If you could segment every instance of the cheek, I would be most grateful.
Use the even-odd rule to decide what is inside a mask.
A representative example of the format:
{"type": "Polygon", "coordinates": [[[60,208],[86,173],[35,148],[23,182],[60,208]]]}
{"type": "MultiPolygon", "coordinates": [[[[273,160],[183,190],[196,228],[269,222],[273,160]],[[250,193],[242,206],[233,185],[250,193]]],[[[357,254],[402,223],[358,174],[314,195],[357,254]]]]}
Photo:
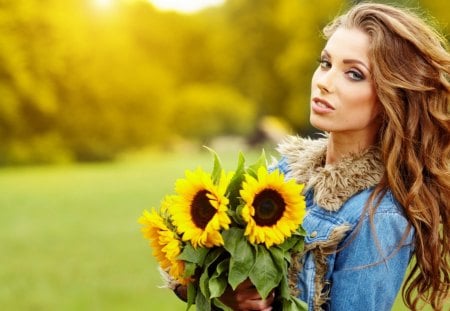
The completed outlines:
{"type": "Polygon", "coordinates": [[[359,93],[355,92],[352,96],[348,96],[347,101],[348,104],[345,110],[345,118],[350,121],[350,119],[358,119],[362,123],[370,123],[379,113],[379,107],[374,92],[368,91],[370,92],[361,92],[359,93]]]}
{"type": "Polygon", "coordinates": [[[373,89],[368,87],[358,88],[353,90],[349,90],[346,92],[344,101],[346,102],[348,107],[360,111],[372,111],[376,104],[376,98],[375,93],[373,89]]]}
{"type": "Polygon", "coordinates": [[[311,83],[311,90],[314,90],[317,84],[317,80],[320,73],[319,74],[319,69],[316,69],[313,74],[312,76],[311,83]]]}

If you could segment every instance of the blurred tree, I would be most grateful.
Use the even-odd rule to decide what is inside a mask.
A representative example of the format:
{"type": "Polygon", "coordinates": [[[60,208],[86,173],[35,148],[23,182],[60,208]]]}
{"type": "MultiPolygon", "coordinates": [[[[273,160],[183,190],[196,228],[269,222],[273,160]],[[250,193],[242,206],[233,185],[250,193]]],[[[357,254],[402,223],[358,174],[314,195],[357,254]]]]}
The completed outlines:
{"type": "Polygon", "coordinates": [[[450,4],[448,1],[423,0],[419,1],[421,5],[421,9],[425,11],[430,21],[435,24],[437,28],[441,30],[446,36],[448,41],[450,38],[450,27],[449,23],[450,19],[450,4]]]}
{"type": "MultiPolygon", "coordinates": [[[[326,0],[320,1],[292,0],[229,0],[221,7],[208,9],[192,16],[157,11],[146,1],[112,1],[110,7],[96,8],[93,0],[17,0],[0,2],[0,139],[0,164],[52,162],[78,160],[86,161],[111,159],[121,152],[142,146],[167,144],[170,137],[182,136],[204,142],[216,135],[249,135],[267,115],[286,119],[295,131],[306,134],[310,133],[309,112],[310,78],[317,65],[316,60],[325,41],[320,38],[321,28],[353,1],[326,0]]],[[[446,30],[450,9],[446,1],[426,1],[400,0],[396,3],[425,10],[436,17],[442,29],[446,30]]]]}
{"type": "MultiPolygon", "coordinates": [[[[0,73],[3,78],[0,82],[0,111],[4,112],[0,120],[0,134],[3,140],[0,163],[49,162],[72,159],[81,160],[99,160],[110,159],[125,149],[161,141],[166,128],[168,111],[164,101],[168,99],[172,87],[173,77],[158,58],[144,54],[130,34],[129,24],[115,12],[96,12],[86,3],[74,1],[61,2],[49,0],[45,2],[35,1],[17,1],[1,7],[0,21],[4,35],[1,39],[3,43],[0,49],[0,73]]],[[[148,15],[159,16],[156,12],[147,6],[148,15]]],[[[123,8],[122,14],[130,15],[128,21],[132,19],[132,14],[123,8]]]]}
{"type": "Polygon", "coordinates": [[[157,57],[145,54],[130,34],[130,24],[131,16],[127,19],[102,19],[94,15],[88,22],[82,45],[85,50],[70,55],[72,67],[64,75],[68,77],[62,87],[65,103],[60,109],[59,129],[67,140],[68,148],[73,151],[75,158],[79,160],[99,160],[110,159],[123,150],[158,142],[166,128],[168,112],[164,101],[168,98],[172,88],[173,78],[164,65],[157,57]]]}
{"type": "MultiPolygon", "coordinates": [[[[54,151],[58,150],[59,139],[54,130],[54,126],[58,108],[55,85],[49,73],[55,71],[58,65],[55,61],[55,50],[56,38],[46,12],[38,13],[40,8],[34,1],[23,1],[4,2],[0,3],[0,30],[2,34],[0,38],[0,138],[2,142],[0,149],[0,164],[13,159],[18,162],[28,161],[32,154],[31,145],[39,145],[40,140],[54,151]]],[[[36,160],[43,160],[49,156],[38,150],[36,160]]]]}
{"type": "Polygon", "coordinates": [[[243,94],[249,97],[258,104],[258,117],[270,114],[277,114],[283,109],[287,90],[285,84],[276,68],[275,60],[284,49],[287,43],[287,36],[278,26],[274,14],[276,10],[278,0],[257,1],[241,0],[227,0],[222,12],[225,16],[226,26],[229,30],[228,35],[228,48],[227,62],[230,66],[226,82],[233,85],[243,94]]]}
{"type": "Polygon", "coordinates": [[[212,138],[222,135],[249,135],[255,126],[255,117],[256,107],[254,103],[241,95],[233,89],[222,85],[198,84],[193,84],[187,86],[180,91],[175,98],[174,111],[172,124],[174,133],[184,137],[199,140],[203,143],[209,142],[212,138]]]}

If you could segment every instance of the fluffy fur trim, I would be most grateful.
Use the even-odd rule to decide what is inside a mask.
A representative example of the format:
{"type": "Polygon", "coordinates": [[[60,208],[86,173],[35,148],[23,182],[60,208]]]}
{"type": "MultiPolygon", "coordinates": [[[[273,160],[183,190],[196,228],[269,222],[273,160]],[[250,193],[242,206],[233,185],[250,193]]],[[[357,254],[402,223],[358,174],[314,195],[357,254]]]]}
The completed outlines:
{"type": "Polygon", "coordinates": [[[384,168],[381,161],[379,151],[375,148],[370,148],[359,154],[353,154],[344,158],[336,164],[330,165],[325,165],[325,161],[327,144],[328,138],[316,139],[302,138],[294,136],[290,136],[279,146],[278,150],[282,156],[286,157],[291,169],[289,176],[296,179],[297,182],[305,184],[305,191],[309,189],[313,188],[315,202],[324,209],[331,211],[337,211],[342,205],[347,200],[356,193],[360,191],[371,187],[379,183],[384,172],[384,168]]]}
{"type": "Polygon", "coordinates": [[[163,283],[164,284],[158,287],[163,288],[167,288],[173,290],[175,290],[178,285],[180,285],[180,283],[170,276],[168,272],[164,271],[161,267],[158,267],[163,283]]]}

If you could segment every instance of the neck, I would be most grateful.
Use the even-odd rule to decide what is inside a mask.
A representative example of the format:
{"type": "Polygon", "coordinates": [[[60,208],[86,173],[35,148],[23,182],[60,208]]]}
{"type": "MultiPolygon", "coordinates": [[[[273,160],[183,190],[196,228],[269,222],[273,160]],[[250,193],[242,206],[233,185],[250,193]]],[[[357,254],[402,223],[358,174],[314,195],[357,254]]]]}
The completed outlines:
{"type": "Polygon", "coordinates": [[[340,161],[344,157],[348,156],[352,154],[356,154],[360,153],[371,146],[375,145],[375,135],[371,136],[372,137],[366,136],[359,136],[331,132],[329,138],[327,147],[326,158],[326,164],[333,164],[340,161]]]}

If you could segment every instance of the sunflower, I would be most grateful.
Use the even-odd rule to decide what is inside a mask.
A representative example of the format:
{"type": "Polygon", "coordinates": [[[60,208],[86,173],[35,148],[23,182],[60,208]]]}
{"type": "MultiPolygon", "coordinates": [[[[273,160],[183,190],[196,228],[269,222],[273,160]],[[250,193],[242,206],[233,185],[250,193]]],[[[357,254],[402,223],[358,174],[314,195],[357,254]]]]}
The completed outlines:
{"type": "Polygon", "coordinates": [[[206,247],[221,246],[224,242],[220,232],[221,229],[228,229],[231,221],[227,213],[229,201],[225,194],[231,175],[231,174],[226,175],[223,171],[217,184],[213,182],[211,175],[199,169],[193,172],[186,170],[186,179],[181,179],[177,180],[175,188],[178,195],[174,198],[172,204],[168,207],[174,224],[177,229],[178,233],[183,235],[183,241],[190,241],[194,247],[206,247]]]}
{"type": "Polygon", "coordinates": [[[301,193],[304,185],[298,184],[293,180],[285,181],[284,176],[277,170],[269,173],[265,167],[260,167],[257,172],[257,179],[246,173],[240,194],[244,202],[242,210],[242,217],[246,223],[245,234],[251,243],[256,244],[265,243],[268,248],[274,244],[281,244],[286,238],[291,236],[297,229],[301,223],[305,214],[305,204],[304,199],[301,193]]]}
{"type": "Polygon", "coordinates": [[[153,254],[160,264],[161,268],[184,285],[188,282],[182,276],[184,272],[184,263],[177,258],[181,252],[181,241],[177,238],[176,233],[170,230],[162,216],[157,211],[153,209],[151,213],[145,210],[143,214],[138,220],[140,224],[144,225],[142,232],[145,238],[150,239],[150,245],[153,250],[153,254]]]}

